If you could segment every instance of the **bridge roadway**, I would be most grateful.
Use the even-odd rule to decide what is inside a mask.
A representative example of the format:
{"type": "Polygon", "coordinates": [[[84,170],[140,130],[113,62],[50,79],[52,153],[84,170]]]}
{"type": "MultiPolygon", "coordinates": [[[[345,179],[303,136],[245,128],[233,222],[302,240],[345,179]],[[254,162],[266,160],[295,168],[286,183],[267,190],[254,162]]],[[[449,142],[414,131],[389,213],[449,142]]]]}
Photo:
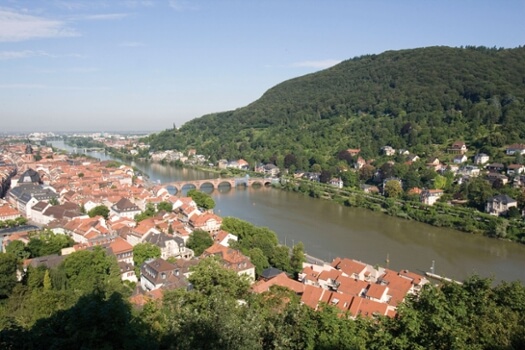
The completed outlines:
{"type": "Polygon", "coordinates": [[[220,178],[200,180],[187,180],[171,182],[163,183],[161,185],[167,188],[175,188],[179,193],[185,187],[192,186],[200,190],[203,185],[212,185],[213,189],[218,189],[219,186],[228,184],[231,188],[235,188],[238,186],[245,186],[249,187],[258,184],[264,186],[271,185],[273,178],[242,178],[220,178]]]}

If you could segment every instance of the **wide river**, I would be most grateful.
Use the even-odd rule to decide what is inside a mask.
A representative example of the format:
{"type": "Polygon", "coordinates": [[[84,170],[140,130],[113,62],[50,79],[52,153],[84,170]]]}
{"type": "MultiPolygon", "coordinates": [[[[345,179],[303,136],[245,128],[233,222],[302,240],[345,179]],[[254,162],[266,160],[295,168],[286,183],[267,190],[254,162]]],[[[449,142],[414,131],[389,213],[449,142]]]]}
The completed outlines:
{"type": "MultiPolygon", "coordinates": [[[[525,245],[493,239],[448,229],[437,228],[429,225],[388,216],[384,214],[357,208],[348,208],[327,200],[315,199],[300,194],[269,188],[239,188],[226,191],[215,191],[211,193],[216,203],[215,212],[222,217],[233,216],[250,222],[258,226],[265,226],[276,232],[281,243],[289,246],[300,241],[304,243],[307,253],[329,262],[335,257],[349,257],[374,265],[387,266],[387,256],[389,261],[388,267],[396,270],[405,269],[420,273],[429,271],[434,260],[435,273],[455,279],[461,280],[473,274],[492,278],[497,282],[504,280],[509,281],[519,280],[525,284],[525,245]]],[[[133,162],[132,165],[139,169],[149,176],[152,181],[163,183],[180,180],[204,179],[217,177],[216,174],[172,167],[154,163],[145,163],[133,162]]],[[[106,154],[91,152],[92,156],[102,159],[110,159],[106,154]]],[[[52,142],[57,147],[69,149],[61,142],[52,142]]]]}

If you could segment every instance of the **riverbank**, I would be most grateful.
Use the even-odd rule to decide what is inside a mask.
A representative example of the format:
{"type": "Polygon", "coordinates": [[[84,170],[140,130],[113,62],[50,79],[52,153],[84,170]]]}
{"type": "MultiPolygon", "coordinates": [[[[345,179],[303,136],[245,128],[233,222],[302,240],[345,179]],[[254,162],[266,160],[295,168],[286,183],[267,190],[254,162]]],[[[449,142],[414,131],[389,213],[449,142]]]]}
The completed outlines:
{"type": "MultiPolygon", "coordinates": [[[[523,220],[509,219],[494,216],[481,212],[476,209],[437,202],[432,206],[426,205],[419,202],[388,198],[378,194],[365,193],[361,190],[349,188],[338,189],[330,185],[300,179],[282,178],[280,184],[273,187],[288,191],[297,192],[315,198],[334,201],[344,206],[362,208],[407,220],[411,220],[437,227],[451,228],[462,232],[525,244],[525,224],[523,220]]],[[[209,167],[181,165],[189,168],[218,174],[224,177],[243,176],[247,174],[251,176],[262,176],[262,174],[234,169],[220,169],[209,167]]]]}
{"type": "Polygon", "coordinates": [[[481,234],[487,237],[507,240],[523,244],[525,243],[525,223],[521,220],[512,220],[483,213],[471,208],[456,206],[445,203],[436,203],[432,206],[426,205],[419,202],[388,198],[377,194],[366,193],[360,190],[347,188],[339,189],[327,184],[315,183],[304,180],[288,179],[281,182],[280,188],[287,191],[298,192],[311,197],[334,201],[345,206],[363,208],[403,219],[421,222],[436,227],[445,227],[472,234],[481,234]]]}

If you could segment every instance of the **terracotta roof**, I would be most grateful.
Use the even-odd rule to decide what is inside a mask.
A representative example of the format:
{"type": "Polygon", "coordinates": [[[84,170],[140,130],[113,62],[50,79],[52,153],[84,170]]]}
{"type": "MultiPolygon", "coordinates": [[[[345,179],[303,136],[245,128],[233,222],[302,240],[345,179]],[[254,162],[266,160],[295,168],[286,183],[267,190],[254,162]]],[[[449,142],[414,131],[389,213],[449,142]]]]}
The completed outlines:
{"type": "Polygon", "coordinates": [[[427,280],[422,276],[413,272],[407,270],[403,270],[399,272],[399,276],[412,280],[412,283],[416,285],[420,285],[423,282],[427,280]]]}
{"type": "Polygon", "coordinates": [[[366,264],[350,259],[346,258],[341,259],[337,257],[332,264],[333,267],[342,271],[349,276],[351,276],[354,274],[359,274],[365,270],[366,268],[366,264]]]}
{"type": "Polygon", "coordinates": [[[303,293],[301,297],[301,302],[306,305],[316,310],[319,302],[325,292],[325,290],[319,287],[315,287],[310,285],[305,285],[303,293]]]}
{"type": "Polygon", "coordinates": [[[257,293],[261,293],[269,290],[271,286],[275,285],[285,287],[293,291],[298,294],[303,293],[305,285],[292,279],[287,276],[285,272],[284,272],[271,279],[267,281],[262,280],[257,282],[252,286],[252,290],[257,293]]]}
{"type": "Polygon", "coordinates": [[[337,280],[338,277],[342,275],[342,272],[338,270],[334,269],[332,270],[325,270],[320,273],[318,277],[318,280],[326,281],[333,280],[333,281],[337,280]]]}
{"type": "Polygon", "coordinates": [[[406,295],[410,290],[412,286],[412,282],[408,279],[400,276],[395,272],[391,270],[387,270],[387,271],[384,275],[380,277],[380,281],[389,287],[388,294],[391,298],[388,304],[396,306],[403,301],[406,295]]]}
{"type": "Polygon", "coordinates": [[[232,269],[238,272],[246,270],[254,267],[249,258],[241,253],[240,251],[227,247],[225,247],[215,242],[211,247],[207,248],[202,255],[204,257],[212,255],[217,255],[226,263],[227,267],[232,269]]]}
{"type": "Polygon", "coordinates": [[[10,206],[9,204],[5,204],[1,206],[0,207],[0,217],[5,217],[10,216],[19,215],[18,211],[10,206]]]}
{"type": "Polygon", "coordinates": [[[388,287],[384,285],[378,284],[371,284],[368,289],[366,293],[367,297],[376,299],[381,300],[388,288],[388,287]]]}
{"type": "Polygon", "coordinates": [[[334,306],[343,312],[348,311],[355,297],[345,294],[334,292],[329,292],[329,299],[327,303],[328,304],[334,306]]]}
{"type": "Polygon", "coordinates": [[[304,268],[302,272],[305,276],[304,275],[305,280],[315,281],[319,281],[318,280],[320,274],[321,273],[316,271],[310,266],[308,266],[304,268]]]}
{"type": "Polygon", "coordinates": [[[359,316],[366,317],[372,317],[375,315],[386,315],[388,310],[388,305],[384,303],[380,303],[373,300],[367,299],[360,297],[355,297],[349,309],[351,315],[355,317],[359,316]]]}
{"type": "Polygon", "coordinates": [[[350,295],[356,296],[360,296],[364,290],[368,287],[369,283],[367,282],[344,276],[340,275],[337,279],[339,285],[337,288],[338,292],[344,293],[350,295]]]}
{"type": "Polygon", "coordinates": [[[204,226],[209,222],[213,220],[217,222],[220,225],[222,222],[222,218],[214,214],[209,213],[205,213],[201,215],[192,215],[189,220],[191,224],[195,227],[200,227],[204,226]]]}
{"type": "Polygon", "coordinates": [[[114,255],[126,252],[133,251],[133,246],[121,237],[117,237],[112,243],[111,241],[110,247],[114,255]]]}

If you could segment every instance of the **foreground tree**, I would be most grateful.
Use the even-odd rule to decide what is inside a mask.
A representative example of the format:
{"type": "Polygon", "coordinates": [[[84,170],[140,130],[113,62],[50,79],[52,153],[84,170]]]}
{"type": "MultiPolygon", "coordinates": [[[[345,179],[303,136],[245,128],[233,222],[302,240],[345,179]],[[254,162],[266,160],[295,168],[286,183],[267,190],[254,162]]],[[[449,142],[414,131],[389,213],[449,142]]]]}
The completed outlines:
{"type": "Polygon", "coordinates": [[[91,251],[84,250],[73,253],[66,258],[59,268],[64,272],[67,280],[67,288],[73,290],[81,294],[87,294],[95,291],[104,293],[109,295],[116,291],[123,292],[123,287],[120,276],[120,270],[115,256],[107,256],[105,250],[98,246],[91,251]]]}
{"type": "Polygon", "coordinates": [[[23,260],[28,258],[31,254],[26,248],[25,244],[22,241],[16,240],[11,242],[6,246],[6,252],[15,255],[19,260],[23,260]]]}
{"type": "Polygon", "coordinates": [[[32,258],[37,257],[45,256],[55,254],[60,254],[61,250],[64,248],[73,246],[74,242],[72,238],[66,235],[60,234],[56,234],[50,230],[45,230],[36,233],[31,236],[30,240],[25,249],[29,252],[32,258]]]}
{"type": "Polygon", "coordinates": [[[16,256],[10,253],[0,253],[0,299],[9,296],[12,290],[15,286],[17,282],[17,278],[16,273],[17,272],[18,260],[16,256]]]}

